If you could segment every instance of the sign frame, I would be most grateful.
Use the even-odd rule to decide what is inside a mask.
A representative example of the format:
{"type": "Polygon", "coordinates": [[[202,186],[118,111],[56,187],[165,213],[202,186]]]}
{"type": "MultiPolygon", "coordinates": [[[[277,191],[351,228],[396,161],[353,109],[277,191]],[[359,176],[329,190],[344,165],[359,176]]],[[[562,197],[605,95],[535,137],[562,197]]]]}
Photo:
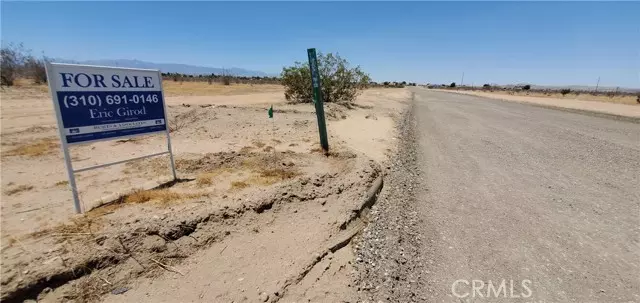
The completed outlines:
{"type": "Polygon", "coordinates": [[[177,180],[175,165],[172,149],[170,134],[169,122],[167,118],[167,106],[163,88],[161,71],[157,69],[145,69],[127,68],[103,66],[71,64],[46,62],[45,67],[49,88],[54,108],[60,141],[68,177],[69,183],[69,187],[72,193],[76,213],[82,213],[83,210],[81,206],[75,178],[75,173],[77,173],[124,163],[131,161],[163,155],[169,154],[170,163],[173,177],[173,180],[177,180]],[[69,143],[65,131],[62,114],[58,97],[58,80],[54,71],[56,66],[69,67],[95,68],[104,70],[150,72],[157,73],[163,109],[165,128],[164,130],[152,131],[137,134],[109,137],[89,140],[78,142],[69,143]],[[74,170],[72,160],[69,151],[69,146],[74,145],[89,144],[102,141],[107,141],[161,133],[166,133],[167,145],[167,150],[160,152],[113,162],[77,169],[74,170]]]}

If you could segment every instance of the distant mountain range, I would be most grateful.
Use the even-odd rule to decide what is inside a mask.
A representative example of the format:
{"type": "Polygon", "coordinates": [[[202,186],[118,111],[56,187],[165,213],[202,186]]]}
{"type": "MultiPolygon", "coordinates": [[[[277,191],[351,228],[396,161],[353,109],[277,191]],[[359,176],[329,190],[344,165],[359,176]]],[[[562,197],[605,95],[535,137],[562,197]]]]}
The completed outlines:
{"type": "Polygon", "coordinates": [[[246,77],[258,76],[262,77],[267,76],[277,76],[260,71],[256,71],[239,68],[220,68],[170,63],[156,63],[137,60],[117,59],[93,60],[79,61],[63,59],[53,59],[52,62],[107,66],[112,66],[133,68],[154,69],[158,69],[165,73],[176,73],[196,75],[205,75],[212,74],[221,75],[225,71],[234,76],[248,76],[246,77]]]}

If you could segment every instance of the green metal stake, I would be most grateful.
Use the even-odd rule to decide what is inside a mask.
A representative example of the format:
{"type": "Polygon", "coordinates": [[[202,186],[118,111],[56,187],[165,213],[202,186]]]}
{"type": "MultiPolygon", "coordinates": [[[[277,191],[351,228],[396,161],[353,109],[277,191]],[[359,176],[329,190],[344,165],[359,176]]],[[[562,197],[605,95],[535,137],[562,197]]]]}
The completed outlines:
{"type": "Polygon", "coordinates": [[[321,88],[321,81],[318,69],[317,59],[316,52],[315,48],[311,48],[307,50],[312,80],[313,100],[315,104],[316,112],[318,123],[320,139],[321,146],[325,153],[328,153],[329,149],[325,118],[323,103],[322,93],[321,88]]]}

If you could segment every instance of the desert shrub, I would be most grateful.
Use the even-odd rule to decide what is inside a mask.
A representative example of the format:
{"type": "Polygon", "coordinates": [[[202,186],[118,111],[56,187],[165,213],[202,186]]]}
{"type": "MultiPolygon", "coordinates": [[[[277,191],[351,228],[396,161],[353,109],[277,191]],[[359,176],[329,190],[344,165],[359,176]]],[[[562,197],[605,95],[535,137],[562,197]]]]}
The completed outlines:
{"type": "Polygon", "coordinates": [[[0,85],[12,86],[15,80],[21,72],[21,70],[24,65],[26,58],[26,52],[22,44],[14,45],[16,44],[10,44],[0,49],[0,85]]]}
{"type": "Polygon", "coordinates": [[[452,82],[449,86],[449,87],[454,88],[456,87],[456,83],[454,82],[452,82]]]}
{"type": "MultiPolygon", "coordinates": [[[[323,99],[324,102],[353,102],[361,90],[365,89],[370,81],[370,77],[357,66],[351,69],[347,60],[342,58],[338,55],[318,53],[318,68],[320,76],[323,99]]],[[[285,87],[285,99],[295,102],[312,102],[312,90],[311,73],[308,64],[297,62],[292,66],[283,68],[281,75],[281,79],[282,83],[285,87]]]]}
{"type": "Polygon", "coordinates": [[[530,90],[531,89],[531,85],[527,84],[528,85],[525,85],[521,88],[524,90],[530,90]]]}
{"type": "Polygon", "coordinates": [[[26,60],[25,65],[25,71],[28,76],[32,78],[35,84],[40,84],[47,83],[47,77],[46,73],[45,64],[47,59],[37,59],[33,57],[29,56],[26,60]]]}
{"type": "Polygon", "coordinates": [[[570,93],[571,91],[571,89],[562,89],[560,92],[564,97],[565,95],[570,93]]]}
{"type": "Polygon", "coordinates": [[[226,69],[223,69],[221,78],[222,80],[223,85],[227,86],[231,84],[232,76],[226,69]]]}
{"type": "Polygon", "coordinates": [[[484,84],[483,87],[483,89],[490,89],[491,87],[491,85],[489,84],[484,84]]]}

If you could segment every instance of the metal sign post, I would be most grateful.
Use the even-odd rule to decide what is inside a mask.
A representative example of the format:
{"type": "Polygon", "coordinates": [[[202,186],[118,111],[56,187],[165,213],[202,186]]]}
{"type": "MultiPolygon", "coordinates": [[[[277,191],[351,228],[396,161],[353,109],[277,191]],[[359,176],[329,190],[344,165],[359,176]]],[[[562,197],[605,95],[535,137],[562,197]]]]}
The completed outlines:
{"type": "Polygon", "coordinates": [[[75,180],[75,173],[124,163],[129,161],[169,154],[174,181],[176,177],[175,168],[166,116],[166,106],[163,95],[161,74],[159,70],[149,70],[68,64],[46,63],[46,72],[57,120],[62,149],[76,212],[82,212],[75,180]],[[68,147],[72,145],[130,137],[165,132],[167,140],[167,150],[157,153],[120,161],[83,168],[74,170],[68,147]]]}
{"type": "Polygon", "coordinates": [[[326,124],[323,104],[323,100],[321,86],[321,81],[319,72],[318,68],[316,52],[315,48],[311,48],[307,50],[309,63],[311,74],[312,81],[313,99],[315,104],[316,112],[318,123],[320,139],[321,146],[325,153],[329,152],[329,147],[327,135],[326,124]]]}

